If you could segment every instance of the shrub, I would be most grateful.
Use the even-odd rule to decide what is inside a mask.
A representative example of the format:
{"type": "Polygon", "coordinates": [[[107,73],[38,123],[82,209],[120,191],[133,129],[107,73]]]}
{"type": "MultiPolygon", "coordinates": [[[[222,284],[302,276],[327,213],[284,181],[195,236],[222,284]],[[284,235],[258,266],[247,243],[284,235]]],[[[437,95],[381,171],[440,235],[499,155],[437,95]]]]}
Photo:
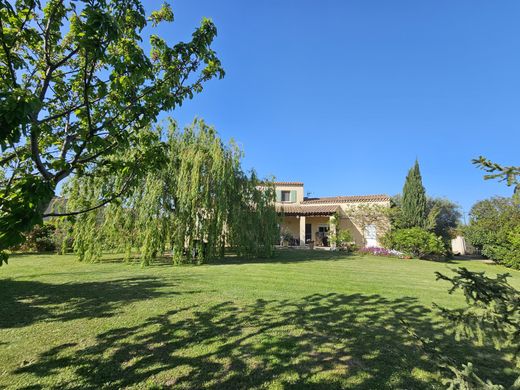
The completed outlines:
{"type": "Polygon", "coordinates": [[[510,244],[510,251],[509,260],[506,256],[504,263],[508,266],[518,269],[520,269],[520,225],[511,231],[508,235],[508,241],[510,244]]]}
{"type": "Polygon", "coordinates": [[[331,237],[332,239],[335,243],[338,250],[351,252],[355,250],[356,249],[354,241],[350,232],[349,230],[343,229],[344,230],[339,230],[336,234],[331,237]]]}
{"type": "Polygon", "coordinates": [[[511,198],[496,197],[478,202],[472,207],[470,214],[470,223],[464,229],[464,235],[473,246],[480,250],[483,255],[499,263],[512,268],[520,269],[520,206],[511,198]]]}
{"type": "Polygon", "coordinates": [[[485,245],[482,249],[482,254],[508,267],[516,269],[520,269],[520,225],[509,230],[502,228],[498,229],[496,243],[485,245]]]}
{"type": "Polygon", "coordinates": [[[415,228],[401,229],[388,232],[382,239],[382,243],[388,248],[399,251],[411,256],[419,258],[446,256],[446,252],[442,238],[420,228],[414,227],[415,228]]]}
{"type": "Polygon", "coordinates": [[[54,236],[55,226],[48,224],[41,225],[37,225],[30,231],[24,234],[25,238],[25,242],[19,247],[14,249],[26,252],[46,252],[55,250],[54,236]]]}
{"type": "Polygon", "coordinates": [[[288,230],[284,229],[282,229],[280,233],[281,242],[283,243],[284,242],[290,243],[293,238],[293,237],[292,233],[288,230]]]}

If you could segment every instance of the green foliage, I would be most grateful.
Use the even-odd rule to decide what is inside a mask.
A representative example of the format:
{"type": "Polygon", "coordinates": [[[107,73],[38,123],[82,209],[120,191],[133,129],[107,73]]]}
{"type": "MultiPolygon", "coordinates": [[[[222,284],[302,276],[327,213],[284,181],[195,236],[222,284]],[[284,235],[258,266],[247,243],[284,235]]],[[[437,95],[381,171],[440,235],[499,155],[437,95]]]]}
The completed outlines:
{"type": "Polygon", "coordinates": [[[170,5],[167,3],[163,3],[160,9],[152,12],[149,18],[149,19],[154,27],[158,25],[160,22],[165,21],[172,22],[174,19],[174,15],[170,5]]]}
{"type": "Polygon", "coordinates": [[[387,248],[396,250],[417,258],[445,256],[446,251],[441,237],[438,237],[434,234],[416,227],[415,228],[401,229],[393,230],[387,233],[382,239],[383,245],[387,248]]]}
{"type": "Polygon", "coordinates": [[[437,272],[437,279],[449,281],[452,285],[449,291],[450,295],[459,289],[463,292],[468,306],[458,309],[448,309],[437,306],[441,315],[455,325],[453,328],[457,337],[476,339],[481,343],[486,336],[490,337],[496,348],[511,346],[520,349],[520,293],[508,283],[507,278],[512,275],[506,274],[500,274],[493,278],[488,277],[482,272],[472,272],[463,267],[455,270],[456,275],[452,278],[437,272]]]}
{"type": "Polygon", "coordinates": [[[419,227],[426,227],[427,222],[427,202],[425,190],[423,184],[418,161],[416,160],[415,165],[409,171],[403,188],[402,207],[402,227],[406,228],[419,227]]]}
{"type": "Polygon", "coordinates": [[[390,228],[389,208],[384,206],[375,204],[360,204],[347,209],[346,213],[353,223],[359,228],[362,233],[364,244],[366,240],[365,236],[367,227],[371,225],[374,225],[378,234],[385,234],[390,228]]]}
{"type": "MultiPolygon", "coordinates": [[[[8,182],[4,181],[5,187],[0,189],[0,251],[11,247],[20,245],[24,240],[24,232],[30,231],[33,226],[43,223],[42,215],[45,208],[52,198],[53,192],[53,187],[47,182],[36,176],[23,176],[17,180],[8,182]]],[[[5,253],[0,258],[0,266],[8,259],[5,253]]]]}
{"type": "Polygon", "coordinates": [[[497,163],[491,161],[482,156],[481,155],[478,159],[474,159],[471,161],[481,169],[489,174],[484,175],[485,180],[495,179],[499,179],[499,181],[505,181],[507,185],[514,187],[514,195],[518,202],[520,195],[520,182],[518,178],[520,175],[520,167],[516,166],[504,166],[497,163]]]}
{"type": "Polygon", "coordinates": [[[482,254],[500,263],[513,268],[520,269],[520,248],[518,234],[520,227],[520,205],[512,198],[496,197],[478,202],[471,208],[469,224],[464,229],[465,236],[472,245],[481,250],[482,254]]]}
{"type": "Polygon", "coordinates": [[[462,215],[460,211],[460,206],[446,198],[435,198],[427,197],[427,208],[428,220],[433,220],[433,222],[429,223],[430,227],[428,230],[432,231],[435,235],[443,237],[446,240],[453,238],[453,232],[459,224],[462,215]]]}
{"type": "Polygon", "coordinates": [[[389,219],[390,223],[392,229],[399,229],[404,228],[405,223],[403,218],[402,207],[402,194],[397,194],[392,197],[390,201],[390,207],[387,211],[387,215],[389,219]]]}
{"type": "Polygon", "coordinates": [[[500,262],[504,265],[516,269],[520,269],[520,224],[510,230],[507,234],[505,242],[506,244],[501,248],[495,257],[500,258],[500,262]]]}
{"type": "MultiPolygon", "coordinates": [[[[139,254],[144,265],[166,252],[171,252],[174,263],[199,263],[224,256],[225,247],[230,247],[241,256],[270,256],[278,237],[277,217],[274,207],[274,188],[271,182],[260,182],[254,173],[248,175],[243,172],[240,166],[241,153],[234,144],[225,147],[215,131],[201,120],[195,120],[192,125],[179,133],[174,122],[170,122],[168,132],[144,130],[139,145],[140,154],[148,156],[149,165],[133,175],[134,184],[120,195],[117,201],[84,214],[77,215],[72,223],[74,250],[82,260],[94,261],[99,259],[104,251],[109,250],[126,253],[129,259],[133,253],[139,254]]],[[[110,172],[73,179],[66,188],[69,209],[88,209],[97,203],[108,186],[112,192],[119,192],[127,180],[126,173],[115,175],[110,172]]],[[[129,156],[123,155],[120,160],[126,161],[129,156]]]]}
{"type": "Polygon", "coordinates": [[[74,241],[73,237],[72,224],[66,220],[62,220],[61,218],[55,218],[46,223],[50,224],[53,228],[52,238],[55,250],[57,253],[64,254],[72,252],[74,247],[74,241]]]}
{"type": "Polygon", "coordinates": [[[24,252],[45,252],[54,251],[56,247],[54,239],[55,229],[54,225],[47,223],[42,224],[44,225],[38,225],[34,226],[32,230],[28,232],[24,233],[24,240],[23,244],[18,247],[14,249],[24,252]]]}
{"type": "Polygon", "coordinates": [[[335,237],[336,244],[339,246],[342,246],[352,242],[353,240],[352,234],[351,234],[349,230],[345,229],[339,229],[336,234],[335,237]]]}
{"type": "Polygon", "coordinates": [[[339,228],[340,216],[336,211],[330,218],[330,223],[331,227],[328,236],[329,242],[335,246],[336,248],[341,250],[346,249],[347,242],[353,241],[349,237],[350,232],[346,231],[346,233],[339,228]]]}
{"type": "MultiPolygon", "coordinates": [[[[249,177],[239,171],[236,174],[237,185],[235,194],[236,198],[232,197],[226,224],[230,230],[226,240],[236,253],[244,257],[271,257],[274,253],[274,246],[279,240],[278,216],[274,207],[275,193],[273,181],[259,181],[254,171],[249,177]]],[[[222,257],[223,251],[219,255],[222,257]]]]}
{"type": "MultiPolygon", "coordinates": [[[[424,229],[435,234],[437,236],[442,237],[446,251],[448,253],[451,249],[451,240],[458,225],[461,215],[459,206],[453,202],[445,198],[435,198],[427,197],[427,205],[426,218],[423,222],[424,229]]],[[[404,216],[402,210],[402,195],[397,195],[392,198],[391,204],[391,208],[387,210],[387,214],[393,229],[403,229],[406,224],[404,220],[404,216]]]]}
{"type": "MultiPolygon", "coordinates": [[[[150,54],[146,54],[142,39],[148,20],[153,27],[162,22],[173,22],[173,12],[167,3],[147,17],[140,0],[47,1],[21,0],[12,1],[0,0],[0,149],[0,166],[2,173],[0,184],[0,251],[23,241],[22,233],[39,224],[59,182],[71,175],[80,177],[124,171],[131,179],[150,156],[133,154],[123,161],[114,157],[124,155],[124,151],[137,148],[140,141],[139,132],[156,121],[160,112],[172,110],[201,91],[206,81],[225,74],[211,45],[217,33],[214,23],[204,18],[189,41],[170,44],[156,35],[150,35],[150,54]]],[[[98,194],[98,200],[105,205],[119,196],[111,191],[114,186],[105,186],[98,194]]],[[[7,256],[4,252],[0,257],[0,265],[7,256]]],[[[133,182],[117,189],[127,190],[133,182]]]]}
{"type": "Polygon", "coordinates": [[[345,229],[339,229],[336,233],[332,238],[334,241],[338,250],[351,252],[355,250],[356,248],[354,240],[349,230],[345,229]]]}
{"type": "Polygon", "coordinates": [[[518,178],[520,174],[520,167],[514,166],[502,166],[481,156],[471,162],[488,173],[484,178],[505,181],[508,186],[514,186],[514,194],[511,199],[498,197],[479,202],[473,206],[470,215],[470,223],[465,229],[465,234],[468,240],[476,247],[481,249],[482,253],[496,261],[513,268],[520,269],[520,247],[518,238],[520,226],[520,182],[518,178]]]}
{"type": "Polygon", "coordinates": [[[289,243],[293,238],[293,234],[285,227],[281,229],[280,233],[280,237],[283,243],[289,243]]]}
{"type": "MultiPolygon", "coordinates": [[[[485,276],[484,272],[473,272],[463,267],[452,271],[456,274],[452,277],[436,272],[437,280],[444,280],[451,283],[450,294],[461,290],[466,299],[467,306],[456,309],[449,309],[435,305],[441,317],[445,319],[458,341],[464,339],[478,344],[491,343],[495,349],[513,348],[513,359],[520,351],[520,292],[508,283],[509,274],[500,274],[493,278],[485,276]]],[[[451,389],[469,390],[476,389],[496,390],[505,389],[502,385],[496,385],[489,380],[481,379],[472,363],[463,364],[462,368],[450,357],[431,341],[418,336],[424,349],[437,364],[445,376],[444,383],[451,389]]],[[[510,389],[517,389],[520,384],[520,375],[510,389]]]]}
{"type": "MultiPolygon", "coordinates": [[[[459,309],[448,309],[436,305],[441,316],[445,318],[459,340],[463,338],[481,344],[490,341],[496,349],[509,347],[513,349],[512,358],[517,360],[520,349],[520,292],[508,283],[509,274],[501,274],[494,278],[489,278],[482,272],[472,272],[464,268],[454,270],[456,276],[448,277],[436,271],[437,278],[451,283],[450,294],[458,290],[462,291],[466,299],[467,306],[459,309]]],[[[516,267],[520,264],[520,225],[518,197],[511,199],[498,197],[479,202],[472,207],[470,224],[465,230],[466,237],[476,246],[480,246],[484,252],[505,260],[505,265],[516,267]]],[[[422,343],[424,349],[444,372],[446,376],[445,383],[452,389],[468,390],[473,389],[500,390],[505,387],[480,378],[471,362],[459,367],[449,355],[436,346],[433,342],[417,336],[422,343]]],[[[491,174],[485,176],[485,179],[499,178],[509,185],[515,185],[518,191],[518,167],[503,167],[481,157],[473,162],[491,174]]],[[[511,389],[520,389],[520,374],[510,388],[511,389]]]]}

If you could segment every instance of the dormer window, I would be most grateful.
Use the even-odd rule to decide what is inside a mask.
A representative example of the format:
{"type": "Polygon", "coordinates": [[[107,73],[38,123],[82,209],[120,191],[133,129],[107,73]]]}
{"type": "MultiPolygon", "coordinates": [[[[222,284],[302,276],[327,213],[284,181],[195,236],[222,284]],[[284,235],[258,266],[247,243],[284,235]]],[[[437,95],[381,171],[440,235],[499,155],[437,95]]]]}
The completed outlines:
{"type": "Polygon", "coordinates": [[[283,190],[282,192],[281,190],[281,201],[284,202],[290,202],[291,200],[291,191],[287,191],[283,190]]]}
{"type": "Polygon", "coordinates": [[[283,189],[285,190],[277,189],[276,192],[276,202],[283,203],[296,203],[297,201],[297,191],[295,190],[283,189]]]}

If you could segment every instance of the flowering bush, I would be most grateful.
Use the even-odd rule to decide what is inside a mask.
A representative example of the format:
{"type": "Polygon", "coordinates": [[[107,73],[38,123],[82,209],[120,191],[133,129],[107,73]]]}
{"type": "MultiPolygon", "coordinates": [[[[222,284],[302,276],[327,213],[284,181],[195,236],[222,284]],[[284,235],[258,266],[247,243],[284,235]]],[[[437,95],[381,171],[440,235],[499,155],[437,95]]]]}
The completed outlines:
{"type": "Polygon", "coordinates": [[[389,249],[378,247],[363,247],[358,250],[358,253],[363,254],[368,254],[376,256],[397,257],[402,257],[403,253],[396,250],[389,249]]]}

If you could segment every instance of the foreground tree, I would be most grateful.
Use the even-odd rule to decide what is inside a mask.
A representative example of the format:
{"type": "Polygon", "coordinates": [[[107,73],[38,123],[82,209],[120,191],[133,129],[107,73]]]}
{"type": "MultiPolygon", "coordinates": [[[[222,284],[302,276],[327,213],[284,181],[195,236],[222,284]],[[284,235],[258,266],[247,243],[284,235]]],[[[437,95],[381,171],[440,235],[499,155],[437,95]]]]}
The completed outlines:
{"type": "MultiPolygon", "coordinates": [[[[454,270],[454,276],[447,276],[440,273],[436,273],[438,279],[447,281],[451,283],[450,294],[459,290],[465,295],[467,306],[457,309],[445,308],[435,305],[440,314],[446,320],[457,337],[464,338],[479,343],[489,343],[491,347],[510,349],[512,366],[518,367],[518,359],[520,351],[520,292],[507,282],[508,274],[501,274],[493,278],[488,277],[482,272],[472,272],[463,267],[454,270]]],[[[469,390],[474,389],[497,390],[504,390],[504,386],[495,384],[481,377],[477,368],[470,362],[461,365],[432,340],[426,339],[416,334],[412,331],[417,337],[423,349],[438,366],[444,375],[444,382],[451,390],[469,390]]],[[[500,178],[506,181],[509,186],[519,187],[518,175],[520,171],[520,167],[503,167],[481,157],[473,163],[493,173],[485,179],[500,178]]],[[[520,389],[520,374],[516,379],[507,389],[520,389]]],[[[518,231],[519,237],[517,242],[520,246],[520,231],[518,231]]]]}
{"type": "MultiPolygon", "coordinates": [[[[15,4],[7,0],[0,0],[0,144],[2,151],[0,162],[0,251],[23,241],[22,233],[41,221],[45,210],[54,195],[57,184],[73,173],[79,177],[98,173],[95,167],[103,165],[105,170],[127,170],[127,182],[119,189],[125,191],[131,186],[139,166],[147,163],[146,157],[137,153],[125,161],[109,158],[136,145],[141,130],[156,121],[159,113],[173,109],[202,89],[205,81],[224,75],[220,62],[210,46],[216,35],[216,28],[210,20],[204,19],[189,42],[181,42],[172,46],[154,34],[150,38],[151,52],[147,55],[141,45],[143,30],[149,23],[153,27],[163,21],[173,22],[173,12],[167,4],[147,16],[140,0],[49,0],[43,4],[37,0],[17,0],[15,4]]],[[[107,203],[121,195],[104,189],[98,195],[99,204],[107,203]]],[[[5,252],[0,252],[0,266],[6,258],[5,252]]]]}
{"type": "MultiPolygon", "coordinates": [[[[509,274],[500,274],[493,278],[488,277],[482,272],[472,272],[462,267],[454,270],[454,276],[447,276],[437,272],[437,280],[448,281],[451,285],[450,294],[458,291],[464,294],[466,301],[466,306],[454,309],[434,305],[440,316],[444,318],[456,339],[464,339],[477,343],[487,345],[491,348],[511,350],[511,359],[509,363],[514,368],[520,349],[520,292],[508,283],[509,274]]],[[[478,368],[473,365],[470,356],[467,363],[461,364],[446,353],[432,340],[424,338],[417,334],[408,328],[418,339],[422,348],[438,366],[443,376],[443,383],[451,390],[502,390],[509,389],[514,390],[520,388],[520,374],[510,386],[506,387],[493,383],[489,380],[482,378],[478,368]]]]}
{"type": "Polygon", "coordinates": [[[504,166],[500,164],[491,161],[482,156],[481,155],[478,159],[474,159],[472,162],[481,169],[488,173],[484,177],[485,180],[490,180],[497,179],[502,182],[505,182],[508,187],[513,187],[514,195],[513,195],[516,201],[520,201],[520,166],[504,166]]]}
{"type": "Polygon", "coordinates": [[[401,207],[402,217],[403,228],[421,227],[425,227],[427,223],[427,202],[425,189],[423,185],[418,161],[416,159],[414,166],[409,171],[403,188],[402,205],[401,207]]]}

